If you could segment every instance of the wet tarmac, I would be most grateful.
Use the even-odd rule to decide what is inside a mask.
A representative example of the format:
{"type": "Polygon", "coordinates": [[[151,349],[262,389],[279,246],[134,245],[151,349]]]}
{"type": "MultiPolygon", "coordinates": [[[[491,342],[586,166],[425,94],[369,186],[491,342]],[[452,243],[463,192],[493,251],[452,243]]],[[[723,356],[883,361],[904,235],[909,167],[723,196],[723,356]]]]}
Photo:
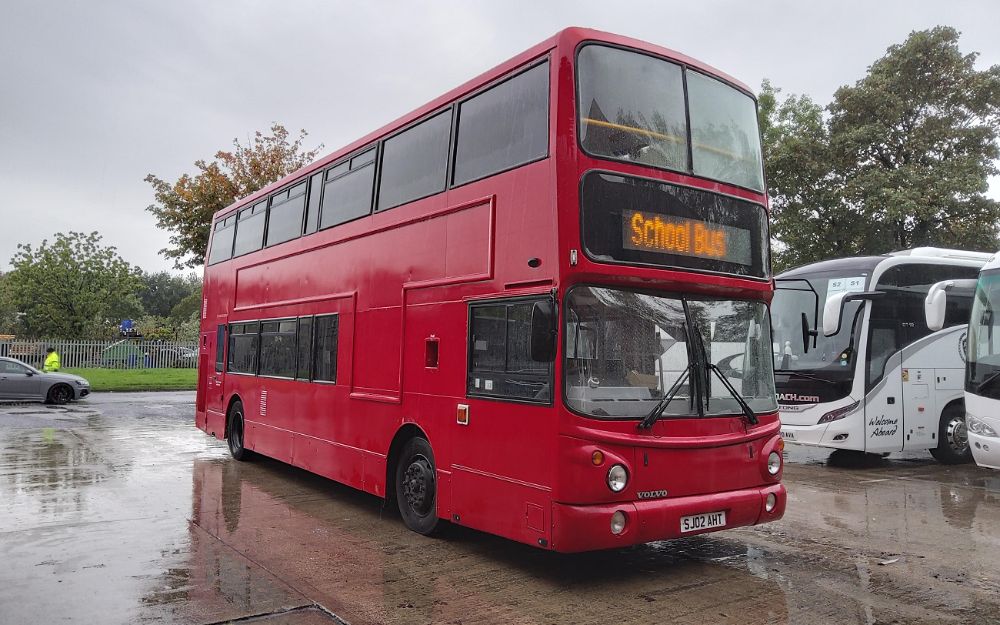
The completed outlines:
{"type": "Polygon", "coordinates": [[[229,459],[224,445],[193,428],[193,393],[99,394],[70,407],[0,404],[0,624],[119,623],[405,624],[554,623],[1000,623],[1000,473],[972,466],[942,467],[925,454],[875,459],[790,447],[787,456],[788,513],[780,523],[606,552],[562,556],[453,526],[443,538],[430,539],[408,532],[379,499],[269,460],[239,464],[229,459]]]}

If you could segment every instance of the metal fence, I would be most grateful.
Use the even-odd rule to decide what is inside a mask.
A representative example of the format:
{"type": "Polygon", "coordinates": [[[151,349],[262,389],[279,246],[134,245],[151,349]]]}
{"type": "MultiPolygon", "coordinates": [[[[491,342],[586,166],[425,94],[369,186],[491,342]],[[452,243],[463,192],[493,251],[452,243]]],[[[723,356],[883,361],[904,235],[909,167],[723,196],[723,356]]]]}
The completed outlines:
{"type": "Polygon", "coordinates": [[[0,356],[10,356],[39,368],[43,365],[47,348],[52,347],[60,354],[61,368],[196,368],[198,359],[197,342],[164,341],[129,338],[111,341],[61,340],[0,340],[0,356]]]}

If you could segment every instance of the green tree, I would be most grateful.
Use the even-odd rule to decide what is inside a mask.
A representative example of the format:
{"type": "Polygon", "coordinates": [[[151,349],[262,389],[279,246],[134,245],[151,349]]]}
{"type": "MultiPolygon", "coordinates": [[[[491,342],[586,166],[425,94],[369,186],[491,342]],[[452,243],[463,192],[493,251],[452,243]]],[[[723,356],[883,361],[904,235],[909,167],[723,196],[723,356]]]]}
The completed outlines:
{"type": "Polygon", "coordinates": [[[53,241],[44,240],[37,249],[29,244],[20,244],[11,261],[13,269],[5,278],[6,287],[16,309],[23,314],[22,322],[26,333],[33,337],[84,338],[104,338],[121,319],[134,317],[142,312],[141,304],[136,294],[141,286],[141,270],[129,264],[119,256],[115,247],[102,245],[100,235],[95,232],[88,234],[71,232],[56,234],[53,241]]]}
{"type": "Polygon", "coordinates": [[[0,273],[0,334],[18,334],[20,330],[19,317],[16,305],[13,300],[10,290],[9,281],[9,273],[0,273]]]}
{"type": "Polygon", "coordinates": [[[842,198],[843,178],[839,171],[837,157],[832,148],[829,131],[825,122],[822,108],[807,96],[791,96],[779,103],[778,90],[765,80],[759,100],[759,110],[772,215],[772,234],[776,239],[775,268],[779,270],[827,257],[846,256],[860,253],[857,240],[864,225],[858,220],[857,212],[842,198]]]}
{"type": "Polygon", "coordinates": [[[194,293],[198,293],[200,298],[201,284],[201,279],[194,273],[183,276],[175,275],[165,271],[159,272],[143,272],[143,285],[138,294],[144,310],[147,314],[162,317],[170,316],[173,308],[180,302],[194,293]]]}
{"type": "Polygon", "coordinates": [[[202,291],[199,283],[198,289],[185,297],[181,300],[170,310],[169,317],[174,325],[177,326],[189,320],[191,316],[200,313],[202,302],[202,291]]]}
{"type": "Polygon", "coordinates": [[[883,253],[898,249],[927,245],[996,251],[1000,203],[986,197],[989,176],[997,174],[998,138],[1000,131],[1000,65],[980,71],[975,69],[976,54],[961,54],[958,45],[959,33],[950,27],[940,27],[911,33],[904,43],[890,47],[855,85],[841,87],[825,111],[805,95],[778,101],[778,91],[765,81],[760,98],[760,114],[774,220],[772,232],[776,239],[776,268],[838,256],[883,253]]]}
{"type": "Polygon", "coordinates": [[[212,217],[214,213],[311,162],[322,149],[322,145],[307,151],[302,148],[307,132],[301,129],[298,139],[291,140],[285,127],[276,123],[271,126],[268,136],[258,130],[245,146],[234,138],[232,151],[218,151],[213,161],[197,160],[194,164],[197,171],[194,175],[186,173],[172,183],[150,173],[145,179],[154,189],[155,202],[146,209],[156,217],[158,226],[170,232],[170,247],[161,250],[161,254],[173,260],[175,268],[196,267],[203,263],[208,244],[212,217]]]}

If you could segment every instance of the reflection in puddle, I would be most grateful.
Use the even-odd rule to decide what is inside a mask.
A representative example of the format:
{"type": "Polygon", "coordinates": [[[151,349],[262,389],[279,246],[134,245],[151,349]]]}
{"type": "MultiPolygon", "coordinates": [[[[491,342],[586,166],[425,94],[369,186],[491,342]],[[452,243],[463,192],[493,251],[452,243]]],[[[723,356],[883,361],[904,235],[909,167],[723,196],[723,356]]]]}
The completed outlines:
{"type": "Polygon", "coordinates": [[[315,599],[352,623],[445,623],[466,621],[473,615],[490,615],[488,622],[523,623],[574,622],[604,622],[610,613],[622,622],[660,622],[785,623],[787,619],[782,589],[769,578],[760,550],[732,541],[700,537],[605,552],[562,554],[547,552],[455,526],[444,539],[429,539],[409,532],[393,514],[383,514],[379,500],[267,460],[252,464],[195,460],[192,523],[232,549],[192,552],[191,567],[195,587],[210,586],[227,600],[239,604],[246,596],[247,574],[233,562],[233,552],[251,559],[282,579],[300,580],[296,585],[316,590],[315,599]]]}

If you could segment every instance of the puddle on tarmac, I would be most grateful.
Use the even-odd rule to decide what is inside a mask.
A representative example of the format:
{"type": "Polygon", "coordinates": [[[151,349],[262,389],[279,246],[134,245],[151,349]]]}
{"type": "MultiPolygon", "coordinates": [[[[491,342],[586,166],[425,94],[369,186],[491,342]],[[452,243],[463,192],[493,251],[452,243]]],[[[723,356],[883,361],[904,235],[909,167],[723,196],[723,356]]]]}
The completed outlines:
{"type": "Polygon", "coordinates": [[[152,401],[140,407],[120,403],[127,415],[83,415],[83,429],[0,429],[0,563],[0,601],[12,622],[53,622],[68,617],[79,622],[161,623],[218,622],[259,614],[271,623],[325,623],[330,616],[312,606],[317,603],[355,625],[366,623],[607,623],[609,618],[628,623],[906,623],[987,622],[1000,616],[996,562],[1000,559],[1000,479],[968,467],[943,469],[930,463],[908,462],[838,469],[808,460],[785,467],[791,505],[783,522],[605,552],[566,555],[551,553],[456,526],[436,540],[411,533],[378,499],[270,460],[238,464],[225,456],[224,446],[194,429],[187,418],[153,419],[164,408],[152,401]]]}

